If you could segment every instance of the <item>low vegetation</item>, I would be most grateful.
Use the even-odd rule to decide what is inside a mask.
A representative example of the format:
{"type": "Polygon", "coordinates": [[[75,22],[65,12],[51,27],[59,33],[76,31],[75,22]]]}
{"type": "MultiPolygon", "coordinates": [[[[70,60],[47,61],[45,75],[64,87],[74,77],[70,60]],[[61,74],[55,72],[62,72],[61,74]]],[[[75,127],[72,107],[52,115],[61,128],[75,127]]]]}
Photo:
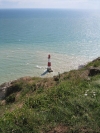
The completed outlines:
{"type": "Polygon", "coordinates": [[[89,74],[89,69],[91,66],[96,67],[100,67],[100,60],[98,57],[98,59],[92,62],[87,64],[85,67],[78,70],[73,70],[69,72],[66,72],[55,77],[46,79],[36,78],[26,78],[28,79],[23,78],[15,82],[12,87],[14,89],[16,88],[17,91],[12,91],[13,93],[9,93],[9,94],[5,99],[0,102],[0,133],[100,133],[100,75],[99,73],[93,76],[88,76],[89,74]]]}

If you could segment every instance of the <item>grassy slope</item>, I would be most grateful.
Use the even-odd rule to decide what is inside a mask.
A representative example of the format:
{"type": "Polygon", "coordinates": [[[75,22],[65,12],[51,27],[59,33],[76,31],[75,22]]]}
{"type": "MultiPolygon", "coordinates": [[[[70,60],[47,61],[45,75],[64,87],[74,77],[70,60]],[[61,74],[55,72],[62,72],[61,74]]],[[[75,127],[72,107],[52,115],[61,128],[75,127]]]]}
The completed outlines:
{"type": "Polygon", "coordinates": [[[55,81],[54,78],[43,79],[39,78],[34,78],[27,80],[21,80],[16,83],[13,84],[14,88],[18,87],[20,91],[12,94],[5,99],[6,103],[1,102],[0,109],[0,116],[1,114],[0,123],[0,132],[3,133],[61,133],[59,132],[66,133],[99,133],[100,131],[100,76],[99,74],[95,76],[91,77],[88,77],[88,67],[92,66],[96,66],[96,67],[100,66],[100,60],[96,60],[96,61],[90,63],[85,67],[83,69],[77,70],[73,70],[67,73],[67,72],[60,75],[59,80],[55,81]]]}

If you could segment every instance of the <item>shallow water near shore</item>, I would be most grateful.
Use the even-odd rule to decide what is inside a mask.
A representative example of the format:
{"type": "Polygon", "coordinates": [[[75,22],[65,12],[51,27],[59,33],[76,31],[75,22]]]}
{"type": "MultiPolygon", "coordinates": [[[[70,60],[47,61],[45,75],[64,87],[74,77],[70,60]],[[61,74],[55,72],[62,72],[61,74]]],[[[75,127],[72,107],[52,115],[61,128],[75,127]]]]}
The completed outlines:
{"type": "Polygon", "coordinates": [[[71,10],[67,10],[39,9],[24,9],[8,10],[0,10],[0,84],[7,81],[14,80],[21,77],[28,76],[37,76],[46,77],[53,76],[58,74],[58,72],[62,73],[73,69],[77,69],[79,65],[83,65],[89,61],[100,56],[100,12],[71,10]],[[51,61],[53,73],[49,73],[43,76],[40,75],[46,71],[48,59],[47,59],[49,53],[51,56],[51,61]]]}
{"type": "Polygon", "coordinates": [[[83,65],[89,61],[89,59],[85,57],[76,56],[69,56],[65,54],[51,53],[50,51],[51,57],[51,67],[53,71],[52,73],[46,73],[45,75],[41,76],[46,70],[47,68],[48,59],[47,57],[49,53],[44,51],[35,51],[33,54],[33,51],[26,50],[20,49],[21,50],[9,51],[9,54],[4,54],[4,55],[1,60],[1,55],[0,58],[1,62],[3,59],[2,65],[0,71],[1,74],[0,75],[2,78],[0,80],[0,84],[4,82],[10,81],[25,76],[33,76],[50,77],[58,74],[58,72],[62,73],[66,71],[68,71],[74,69],[78,69],[78,65],[79,66],[83,64],[83,65]]]}

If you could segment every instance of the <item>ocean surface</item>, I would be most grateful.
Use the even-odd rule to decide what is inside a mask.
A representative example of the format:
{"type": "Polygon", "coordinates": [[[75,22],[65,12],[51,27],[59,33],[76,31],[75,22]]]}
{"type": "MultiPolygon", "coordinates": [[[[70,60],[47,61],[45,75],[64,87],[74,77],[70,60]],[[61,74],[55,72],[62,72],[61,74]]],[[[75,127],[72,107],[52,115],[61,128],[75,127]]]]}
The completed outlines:
{"type": "Polygon", "coordinates": [[[0,9],[0,84],[7,81],[14,80],[21,77],[26,76],[36,76],[47,77],[52,76],[58,74],[58,72],[62,73],[69,70],[73,69],[77,69],[79,65],[83,65],[97,57],[100,56],[100,12],[98,11],[73,10],[55,9],[0,9]],[[40,74],[44,73],[47,67],[48,59],[47,59],[49,53],[51,56],[51,60],[52,68],[54,72],[49,74],[49,73],[43,76],[40,74]]]}

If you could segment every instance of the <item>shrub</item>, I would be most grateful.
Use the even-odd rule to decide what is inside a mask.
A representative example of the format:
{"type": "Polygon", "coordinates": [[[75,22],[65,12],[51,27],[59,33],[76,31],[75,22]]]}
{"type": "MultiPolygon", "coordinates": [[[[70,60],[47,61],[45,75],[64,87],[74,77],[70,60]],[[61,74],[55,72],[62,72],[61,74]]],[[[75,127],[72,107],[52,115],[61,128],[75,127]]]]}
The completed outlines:
{"type": "Polygon", "coordinates": [[[15,94],[12,94],[6,98],[6,103],[11,103],[15,102],[15,94]]]}

